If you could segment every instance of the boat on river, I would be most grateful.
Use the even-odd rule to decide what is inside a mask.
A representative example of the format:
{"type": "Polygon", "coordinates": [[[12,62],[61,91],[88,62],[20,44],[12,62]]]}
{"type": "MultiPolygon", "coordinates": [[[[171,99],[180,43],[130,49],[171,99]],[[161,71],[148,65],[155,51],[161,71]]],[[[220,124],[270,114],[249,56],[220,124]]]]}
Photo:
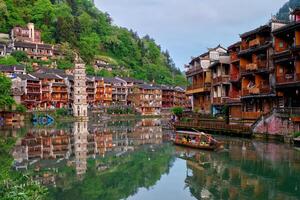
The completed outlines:
{"type": "Polygon", "coordinates": [[[207,150],[215,150],[219,149],[223,147],[223,143],[218,141],[215,139],[214,139],[212,135],[201,132],[181,131],[176,131],[175,137],[173,141],[174,144],[178,145],[183,146],[200,149],[207,150]]]}

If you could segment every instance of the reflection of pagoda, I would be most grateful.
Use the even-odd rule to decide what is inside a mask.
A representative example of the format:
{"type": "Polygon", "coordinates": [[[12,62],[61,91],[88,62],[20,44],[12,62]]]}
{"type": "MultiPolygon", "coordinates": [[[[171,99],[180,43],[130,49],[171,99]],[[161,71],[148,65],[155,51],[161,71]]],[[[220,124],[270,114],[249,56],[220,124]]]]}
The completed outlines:
{"type": "Polygon", "coordinates": [[[74,128],[73,132],[74,142],[74,147],[75,163],[76,171],[77,175],[82,175],[86,173],[87,167],[88,147],[88,128],[87,130],[88,122],[86,121],[81,121],[79,122],[74,122],[74,128]]]}

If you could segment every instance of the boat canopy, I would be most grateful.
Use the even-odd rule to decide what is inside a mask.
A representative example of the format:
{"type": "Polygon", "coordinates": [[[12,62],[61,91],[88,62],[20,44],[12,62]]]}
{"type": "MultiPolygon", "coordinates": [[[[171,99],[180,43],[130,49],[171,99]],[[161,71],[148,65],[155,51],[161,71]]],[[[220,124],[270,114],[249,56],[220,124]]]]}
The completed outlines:
{"type": "Polygon", "coordinates": [[[176,134],[185,135],[194,135],[198,136],[201,135],[209,135],[204,133],[205,132],[199,132],[185,131],[176,131],[176,134]]]}

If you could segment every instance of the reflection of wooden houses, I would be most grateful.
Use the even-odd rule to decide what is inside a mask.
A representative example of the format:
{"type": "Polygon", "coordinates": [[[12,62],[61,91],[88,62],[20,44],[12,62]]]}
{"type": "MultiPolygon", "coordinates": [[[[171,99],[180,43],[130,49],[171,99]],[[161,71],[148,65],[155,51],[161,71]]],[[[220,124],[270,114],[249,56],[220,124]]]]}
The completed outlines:
{"type": "Polygon", "coordinates": [[[0,110],[0,126],[3,125],[10,126],[18,124],[22,124],[24,120],[24,115],[21,113],[15,111],[16,107],[13,105],[11,109],[10,109],[7,107],[3,109],[0,110]]]}
{"type": "Polygon", "coordinates": [[[138,145],[136,146],[147,144],[161,144],[162,142],[162,136],[163,138],[161,122],[160,120],[150,120],[144,119],[137,123],[135,127],[134,132],[128,136],[129,138],[133,143],[133,145],[138,145]]]}
{"type": "Polygon", "coordinates": [[[45,130],[41,130],[39,131],[34,131],[27,134],[22,140],[21,145],[27,148],[27,154],[29,159],[34,158],[39,158],[43,159],[52,158],[57,158],[66,157],[69,153],[71,147],[70,146],[70,136],[64,131],[60,130],[51,132],[52,131],[45,130]]]}
{"type": "Polygon", "coordinates": [[[103,155],[107,152],[112,150],[113,144],[113,137],[111,133],[107,132],[96,132],[94,138],[95,136],[95,139],[96,147],[99,153],[99,155],[103,155]]]}

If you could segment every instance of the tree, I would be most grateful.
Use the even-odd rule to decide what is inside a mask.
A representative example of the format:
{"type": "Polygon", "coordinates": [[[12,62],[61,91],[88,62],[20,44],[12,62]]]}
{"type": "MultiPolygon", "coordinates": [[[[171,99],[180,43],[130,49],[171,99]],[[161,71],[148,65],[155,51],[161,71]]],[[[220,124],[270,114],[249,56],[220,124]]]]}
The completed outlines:
{"type": "Polygon", "coordinates": [[[79,43],[80,48],[79,50],[81,55],[85,62],[90,63],[92,61],[99,50],[99,45],[100,41],[99,37],[96,33],[92,33],[92,34],[82,37],[79,43]]]}
{"type": "Polygon", "coordinates": [[[12,84],[10,79],[5,76],[5,75],[0,73],[0,86],[1,84],[0,91],[0,108],[4,108],[6,106],[12,106],[15,102],[13,98],[11,96],[11,86],[12,84]]]}
{"type": "Polygon", "coordinates": [[[11,53],[11,57],[12,55],[16,60],[18,62],[24,62],[28,61],[28,57],[26,53],[27,52],[21,51],[15,51],[11,53]]]}
{"type": "Polygon", "coordinates": [[[172,109],[172,113],[178,117],[179,119],[181,117],[184,111],[185,110],[181,107],[175,107],[173,108],[172,109]]]}
{"type": "Polygon", "coordinates": [[[12,56],[5,56],[7,57],[0,58],[0,64],[5,65],[14,65],[18,64],[17,60],[12,56]]]}

